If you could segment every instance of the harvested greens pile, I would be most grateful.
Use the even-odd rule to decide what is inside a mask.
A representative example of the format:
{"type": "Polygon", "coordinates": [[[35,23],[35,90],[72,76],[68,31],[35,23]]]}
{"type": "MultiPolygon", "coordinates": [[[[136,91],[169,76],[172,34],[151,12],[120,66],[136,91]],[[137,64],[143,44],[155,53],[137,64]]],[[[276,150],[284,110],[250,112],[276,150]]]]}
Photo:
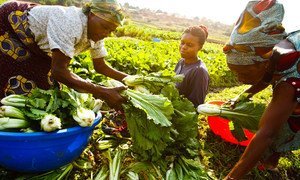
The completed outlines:
{"type": "MultiPolygon", "coordinates": [[[[102,107],[103,119],[95,129],[89,145],[78,159],[67,165],[57,170],[37,175],[25,175],[19,178],[45,179],[49,178],[60,179],[84,179],[88,177],[95,179],[148,179],[152,180],[161,179],[171,180],[192,179],[212,179],[212,175],[201,163],[199,157],[198,124],[198,116],[192,103],[185,98],[179,95],[174,83],[182,81],[183,76],[179,75],[174,76],[158,73],[154,73],[146,76],[130,76],[124,79],[125,84],[129,87],[121,93],[127,99],[127,103],[123,104],[124,112],[105,111],[102,107]],[[126,137],[119,134],[109,135],[103,132],[101,128],[105,122],[109,122],[112,119],[125,119],[127,129],[130,135],[126,137]],[[87,170],[90,174],[84,174],[87,170]],[[81,174],[80,177],[75,175],[81,174]]],[[[34,97],[36,103],[22,105],[22,110],[30,118],[37,116],[38,120],[43,118],[45,114],[50,114],[56,112],[61,112],[56,114],[60,119],[67,119],[73,117],[61,117],[58,115],[63,115],[62,111],[67,110],[74,116],[80,110],[78,105],[83,105],[83,107],[91,107],[86,99],[91,97],[84,94],[78,94],[74,91],[63,89],[59,96],[49,93],[56,90],[49,91],[38,90],[40,95],[45,96],[46,100],[40,108],[31,104],[39,104],[35,91],[30,97],[34,97]],[[59,97],[66,96],[71,100],[67,102],[59,97]],[[42,114],[34,112],[37,108],[42,114]]],[[[102,83],[110,87],[125,86],[121,82],[109,80],[102,83]]],[[[96,103],[94,99],[91,104],[94,109],[96,103]]]]}
{"type": "MultiPolygon", "coordinates": [[[[185,98],[179,95],[174,83],[182,81],[183,77],[182,75],[169,76],[158,73],[153,73],[146,76],[129,76],[124,79],[125,84],[130,87],[123,91],[123,95],[128,99],[128,103],[123,105],[128,130],[130,134],[131,143],[127,150],[134,160],[128,167],[127,177],[136,177],[132,179],[195,179],[210,179],[210,177],[201,164],[198,156],[199,144],[197,137],[197,128],[198,116],[192,103],[185,98]]],[[[121,83],[110,79],[106,84],[114,87],[122,85],[121,83]]],[[[101,145],[101,141],[98,143],[101,145]]]]}
{"type": "Polygon", "coordinates": [[[7,96],[1,100],[1,104],[3,104],[0,108],[0,130],[11,131],[15,130],[28,132],[43,131],[49,132],[78,125],[83,127],[90,126],[93,124],[95,118],[95,114],[99,111],[102,105],[102,101],[98,99],[93,98],[90,94],[80,93],[68,88],[65,86],[61,86],[61,89],[56,88],[48,90],[44,90],[37,88],[34,89],[29,96],[12,94],[12,95],[7,96]]]}

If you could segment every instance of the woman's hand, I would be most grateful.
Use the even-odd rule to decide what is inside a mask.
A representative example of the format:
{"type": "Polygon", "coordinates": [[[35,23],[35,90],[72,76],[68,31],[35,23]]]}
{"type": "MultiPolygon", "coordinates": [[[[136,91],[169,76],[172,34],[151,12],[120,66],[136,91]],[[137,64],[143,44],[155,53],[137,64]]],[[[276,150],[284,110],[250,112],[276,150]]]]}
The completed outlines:
{"type": "Polygon", "coordinates": [[[119,87],[111,88],[99,86],[98,88],[98,92],[94,93],[95,98],[99,98],[104,100],[108,105],[110,107],[115,109],[116,110],[122,110],[122,103],[126,102],[126,100],[125,98],[121,96],[120,92],[126,89],[127,88],[123,86],[119,87]]]}
{"type": "Polygon", "coordinates": [[[244,92],[240,94],[234,98],[231,99],[224,103],[226,104],[223,105],[228,105],[232,108],[234,108],[236,105],[237,104],[241,102],[246,102],[251,100],[249,99],[253,96],[249,93],[244,92]]]}

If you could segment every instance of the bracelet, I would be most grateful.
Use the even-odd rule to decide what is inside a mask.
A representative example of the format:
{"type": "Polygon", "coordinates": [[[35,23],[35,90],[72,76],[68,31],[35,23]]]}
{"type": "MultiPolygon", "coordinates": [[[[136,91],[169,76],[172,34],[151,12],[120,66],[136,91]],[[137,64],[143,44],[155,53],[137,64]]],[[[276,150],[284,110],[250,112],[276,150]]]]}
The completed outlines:
{"type": "Polygon", "coordinates": [[[228,180],[235,180],[237,179],[230,177],[232,176],[228,176],[228,180]]]}

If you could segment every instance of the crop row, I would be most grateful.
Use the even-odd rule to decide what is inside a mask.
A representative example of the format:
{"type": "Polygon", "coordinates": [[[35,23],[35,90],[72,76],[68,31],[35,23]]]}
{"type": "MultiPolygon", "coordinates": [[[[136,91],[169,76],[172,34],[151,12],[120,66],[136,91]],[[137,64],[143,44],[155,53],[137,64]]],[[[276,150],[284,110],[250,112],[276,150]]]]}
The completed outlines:
{"type": "MultiPolygon", "coordinates": [[[[160,71],[168,71],[169,73],[173,73],[176,64],[180,58],[179,47],[179,41],[163,41],[159,42],[143,41],[131,38],[110,38],[105,41],[105,43],[109,53],[107,60],[112,66],[122,71],[126,72],[130,74],[143,74],[160,71]]],[[[211,87],[229,87],[234,86],[238,84],[234,76],[227,67],[225,58],[226,58],[222,51],[222,47],[223,46],[211,43],[206,43],[203,49],[199,52],[199,56],[207,66],[210,75],[211,81],[211,87]]]]}
{"type": "MultiPolygon", "coordinates": [[[[139,40],[134,38],[123,37],[121,38],[107,38],[105,41],[105,45],[108,51],[107,61],[110,65],[119,70],[131,74],[147,74],[154,72],[163,71],[167,73],[174,74],[174,69],[176,64],[180,58],[179,49],[179,41],[173,40],[156,42],[139,40]]],[[[217,87],[230,87],[238,85],[234,75],[232,73],[228,68],[226,64],[226,58],[222,51],[222,46],[217,44],[210,43],[206,43],[203,49],[199,52],[199,56],[207,66],[210,76],[210,85],[212,88],[217,87]]],[[[92,80],[99,79],[99,75],[95,75],[90,58],[89,53],[85,53],[75,58],[78,63],[76,73],[85,75],[83,78],[88,78],[92,80]]],[[[73,64],[77,62],[73,62],[73,64]]]]}

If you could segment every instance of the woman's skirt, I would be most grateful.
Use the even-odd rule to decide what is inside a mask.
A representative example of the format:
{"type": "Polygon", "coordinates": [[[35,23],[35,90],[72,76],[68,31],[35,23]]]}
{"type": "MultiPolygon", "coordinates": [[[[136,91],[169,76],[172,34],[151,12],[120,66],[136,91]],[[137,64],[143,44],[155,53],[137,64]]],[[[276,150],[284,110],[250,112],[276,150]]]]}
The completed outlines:
{"type": "Polygon", "coordinates": [[[27,16],[29,9],[36,5],[24,2],[20,2],[12,1],[4,4],[0,6],[0,80],[0,99],[10,94],[30,94],[31,90],[36,87],[44,89],[49,89],[52,84],[52,81],[50,77],[51,59],[47,54],[40,49],[34,41],[34,37],[29,27],[27,16]]]}

